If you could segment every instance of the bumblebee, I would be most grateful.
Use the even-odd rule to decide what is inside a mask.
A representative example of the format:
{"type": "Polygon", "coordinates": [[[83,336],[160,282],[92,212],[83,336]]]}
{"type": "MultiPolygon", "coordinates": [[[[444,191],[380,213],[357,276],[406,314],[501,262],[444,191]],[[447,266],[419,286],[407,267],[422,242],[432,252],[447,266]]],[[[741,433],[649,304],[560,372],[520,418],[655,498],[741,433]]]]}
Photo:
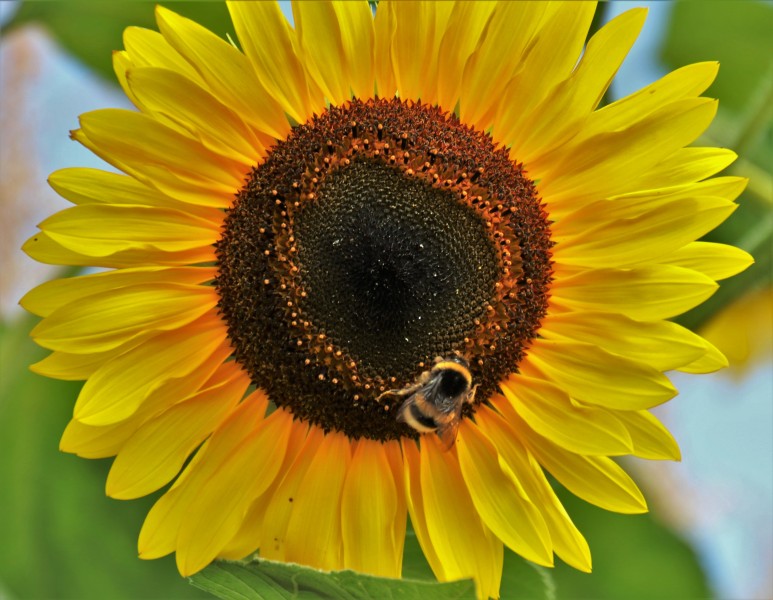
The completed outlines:
{"type": "Polygon", "coordinates": [[[420,433],[435,431],[442,441],[446,450],[450,449],[455,443],[460,422],[463,404],[473,402],[477,385],[473,386],[469,363],[462,357],[454,356],[449,358],[436,357],[432,368],[422,373],[414,383],[402,389],[388,390],[379,396],[378,400],[386,396],[405,398],[398,412],[397,420],[406,423],[420,433]]]}

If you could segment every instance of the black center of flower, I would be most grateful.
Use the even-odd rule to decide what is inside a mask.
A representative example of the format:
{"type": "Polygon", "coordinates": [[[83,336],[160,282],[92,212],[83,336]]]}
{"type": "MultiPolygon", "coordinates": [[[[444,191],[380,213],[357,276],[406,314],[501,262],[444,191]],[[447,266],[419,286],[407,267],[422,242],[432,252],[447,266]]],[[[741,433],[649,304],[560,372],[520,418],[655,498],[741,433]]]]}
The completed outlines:
{"type": "Polygon", "coordinates": [[[361,159],[331,173],[319,190],[318,200],[303,206],[296,215],[297,263],[301,265],[300,278],[308,295],[304,304],[311,320],[332,336],[356,362],[369,366],[366,375],[411,380],[416,374],[416,365],[429,357],[451,355],[463,337],[474,335],[474,319],[482,317],[500,274],[496,250],[487,234],[485,223],[472,209],[457,202],[452,192],[404,175],[396,168],[368,159],[361,159]]]}
{"type": "MultiPolygon", "coordinates": [[[[515,372],[546,311],[551,271],[549,226],[533,185],[502,148],[496,149],[488,136],[467,127],[438,108],[395,100],[356,101],[331,109],[297,128],[255,168],[227,217],[217,249],[219,271],[216,283],[235,358],[273,401],[302,419],[355,438],[394,439],[416,432],[396,419],[400,401],[382,392],[411,385],[439,357],[461,356],[469,363],[478,402],[486,401],[506,375],[515,372]]],[[[464,414],[469,415],[475,407],[467,405],[464,414]]]]}

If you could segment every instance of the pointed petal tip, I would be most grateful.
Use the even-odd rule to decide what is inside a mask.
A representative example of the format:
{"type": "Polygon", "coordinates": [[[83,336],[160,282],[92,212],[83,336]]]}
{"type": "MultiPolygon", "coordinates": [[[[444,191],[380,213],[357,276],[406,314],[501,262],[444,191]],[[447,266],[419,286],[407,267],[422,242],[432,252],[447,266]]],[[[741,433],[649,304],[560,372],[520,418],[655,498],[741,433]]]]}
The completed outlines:
{"type": "Polygon", "coordinates": [[[576,569],[588,574],[592,573],[592,563],[591,558],[589,555],[587,563],[582,564],[578,564],[572,565],[576,569]]]}
{"type": "Polygon", "coordinates": [[[154,12],[157,20],[166,20],[170,16],[177,15],[173,11],[165,7],[160,4],[156,4],[154,12]]]}

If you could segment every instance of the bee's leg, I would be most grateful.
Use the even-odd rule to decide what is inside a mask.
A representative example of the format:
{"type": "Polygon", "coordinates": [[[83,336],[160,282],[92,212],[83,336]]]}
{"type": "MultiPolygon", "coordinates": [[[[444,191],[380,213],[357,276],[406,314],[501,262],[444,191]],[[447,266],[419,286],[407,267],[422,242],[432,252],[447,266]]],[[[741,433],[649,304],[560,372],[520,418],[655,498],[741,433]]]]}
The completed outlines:
{"type": "Polygon", "coordinates": [[[387,390],[382,393],[376,397],[376,402],[381,402],[382,398],[389,396],[393,396],[397,398],[403,398],[414,393],[420,386],[419,384],[408,387],[409,388],[387,390]]]}
{"type": "Polygon", "coordinates": [[[465,398],[465,402],[471,404],[473,403],[477,388],[478,388],[479,384],[475,384],[468,393],[466,397],[465,398]]]}
{"type": "Polygon", "coordinates": [[[390,396],[396,396],[398,391],[400,390],[386,390],[386,391],[382,393],[376,397],[376,401],[379,402],[385,397],[390,396]]]}

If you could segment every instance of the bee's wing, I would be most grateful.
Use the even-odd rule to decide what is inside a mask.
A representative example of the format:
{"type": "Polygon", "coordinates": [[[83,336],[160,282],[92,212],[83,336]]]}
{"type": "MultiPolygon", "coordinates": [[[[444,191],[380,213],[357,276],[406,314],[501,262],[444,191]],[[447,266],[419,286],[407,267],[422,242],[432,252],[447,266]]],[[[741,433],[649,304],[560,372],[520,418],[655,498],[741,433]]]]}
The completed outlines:
{"type": "Polygon", "coordinates": [[[461,419],[460,411],[452,415],[446,420],[438,425],[436,432],[441,440],[444,450],[447,451],[451,449],[455,443],[461,419]]]}

